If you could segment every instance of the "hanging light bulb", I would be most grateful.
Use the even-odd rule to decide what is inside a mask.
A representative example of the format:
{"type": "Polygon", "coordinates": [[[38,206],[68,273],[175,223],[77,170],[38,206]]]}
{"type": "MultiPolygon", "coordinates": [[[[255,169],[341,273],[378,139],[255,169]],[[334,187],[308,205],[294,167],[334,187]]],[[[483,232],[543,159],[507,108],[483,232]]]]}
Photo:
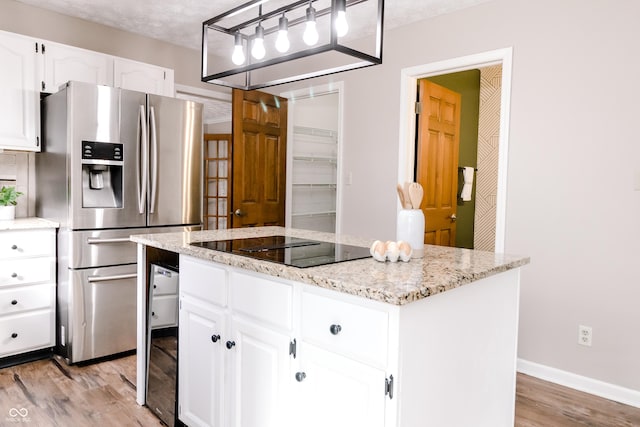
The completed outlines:
{"type": "Polygon", "coordinates": [[[335,21],[335,25],[337,36],[341,37],[345,36],[348,32],[349,28],[348,23],[346,17],[346,0],[337,0],[337,16],[335,21]]]}
{"type": "Polygon", "coordinates": [[[288,21],[284,14],[279,20],[279,26],[278,35],[275,44],[275,46],[278,52],[283,53],[288,51],[290,47],[290,42],[288,38],[288,21]]]}
{"type": "Polygon", "coordinates": [[[253,44],[252,48],[251,53],[254,58],[259,60],[263,59],[266,53],[264,42],[264,32],[263,28],[260,23],[256,28],[255,37],[253,40],[253,44]]]}
{"type": "Polygon", "coordinates": [[[306,27],[303,36],[303,41],[309,46],[315,45],[318,41],[319,37],[316,26],[315,14],[315,10],[312,6],[312,2],[310,2],[308,7],[306,11],[306,18],[307,16],[306,27]]]}
{"type": "Polygon", "coordinates": [[[235,37],[235,43],[233,52],[232,57],[232,62],[236,65],[242,65],[245,61],[245,57],[243,49],[241,33],[236,32],[235,37]]]}

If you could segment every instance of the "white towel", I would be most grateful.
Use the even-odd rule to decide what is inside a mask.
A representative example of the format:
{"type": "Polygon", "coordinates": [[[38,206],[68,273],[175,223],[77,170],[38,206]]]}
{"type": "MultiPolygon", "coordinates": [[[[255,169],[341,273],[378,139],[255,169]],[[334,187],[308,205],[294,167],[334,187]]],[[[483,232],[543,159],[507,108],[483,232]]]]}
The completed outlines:
{"type": "Polygon", "coordinates": [[[474,167],[463,167],[463,187],[461,193],[461,199],[464,201],[469,201],[471,200],[473,184],[474,174],[474,167]]]}

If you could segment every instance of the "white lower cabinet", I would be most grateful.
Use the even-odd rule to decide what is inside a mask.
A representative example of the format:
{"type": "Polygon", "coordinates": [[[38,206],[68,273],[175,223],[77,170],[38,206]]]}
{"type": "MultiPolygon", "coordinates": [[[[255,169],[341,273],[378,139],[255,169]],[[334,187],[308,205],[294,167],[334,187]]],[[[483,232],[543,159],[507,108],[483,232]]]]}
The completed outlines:
{"type": "Polygon", "coordinates": [[[16,355],[55,346],[55,293],[56,289],[55,266],[55,229],[33,229],[35,230],[0,231],[0,358],[16,355]]]}
{"type": "Polygon", "coordinates": [[[287,425],[288,391],[291,371],[290,338],[291,331],[286,328],[287,319],[291,319],[291,306],[293,286],[269,281],[253,275],[249,275],[181,255],[180,261],[179,366],[179,419],[189,426],[242,427],[281,427],[287,425]],[[264,288],[275,290],[271,296],[264,295],[264,288]],[[242,295],[255,300],[242,299],[242,295]]]}

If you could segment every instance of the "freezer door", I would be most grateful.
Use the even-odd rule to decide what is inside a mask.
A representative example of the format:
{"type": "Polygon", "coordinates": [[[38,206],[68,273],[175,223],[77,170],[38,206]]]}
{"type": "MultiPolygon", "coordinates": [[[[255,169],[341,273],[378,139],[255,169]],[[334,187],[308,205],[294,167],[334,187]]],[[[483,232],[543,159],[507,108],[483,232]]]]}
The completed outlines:
{"type": "MultiPolygon", "coordinates": [[[[70,82],[68,86],[68,115],[67,154],[69,158],[68,167],[70,194],[70,229],[86,229],[128,227],[144,227],[146,223],[146,214],[144,206],[140,209],[136,187],[140,168],[138,166],[142,152],[138,134],[145,124],[144,114],[141,115],[139,107],[145,105],[145,95],[133,92],[134,96],[130,95],[121,100],[121,90],[114,88],[76,82],[70,82]],[[121,161],[107,161],[89,158],[92,143],[94,147],[94,154],[99,151],[122,150],[121,161]]],[[[67,126],[66,122],[61,123],[46,123],[45,126],[67,126]]]]}
{"type": "Polygon", "coordinates": [[[61,319],[59,326],[60,347],[64,350],[70,364],[136,349],[136,264],[129,265],[69,271],[69,283],[62,288],[67,294],[61,301],[67,301],[69,306],[59,311],[69,316],[65,319],[61,319]]]}
{"type": "Polygon", "coordinates": [[[148,113],[149,117],[149,171],[148,226],[188,224],[200,224],[202,220],[202,189],[203,149],[202,104],[173,98],[149,95],[148,113]]]}

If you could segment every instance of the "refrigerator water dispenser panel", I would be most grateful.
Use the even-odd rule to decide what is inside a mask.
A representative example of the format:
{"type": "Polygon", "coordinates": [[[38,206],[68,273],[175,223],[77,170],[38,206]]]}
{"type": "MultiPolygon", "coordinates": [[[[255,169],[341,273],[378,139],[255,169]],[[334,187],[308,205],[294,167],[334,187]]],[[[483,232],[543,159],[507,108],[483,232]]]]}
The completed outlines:
{"type": "Polygon", "coordinates": [[[82,204],[84,208],[122,208],[122,199],[123,181],[122,177],[123,159],[123,145],[119,143],[110,143],[86,141],[82,141],[82,204]]]}

